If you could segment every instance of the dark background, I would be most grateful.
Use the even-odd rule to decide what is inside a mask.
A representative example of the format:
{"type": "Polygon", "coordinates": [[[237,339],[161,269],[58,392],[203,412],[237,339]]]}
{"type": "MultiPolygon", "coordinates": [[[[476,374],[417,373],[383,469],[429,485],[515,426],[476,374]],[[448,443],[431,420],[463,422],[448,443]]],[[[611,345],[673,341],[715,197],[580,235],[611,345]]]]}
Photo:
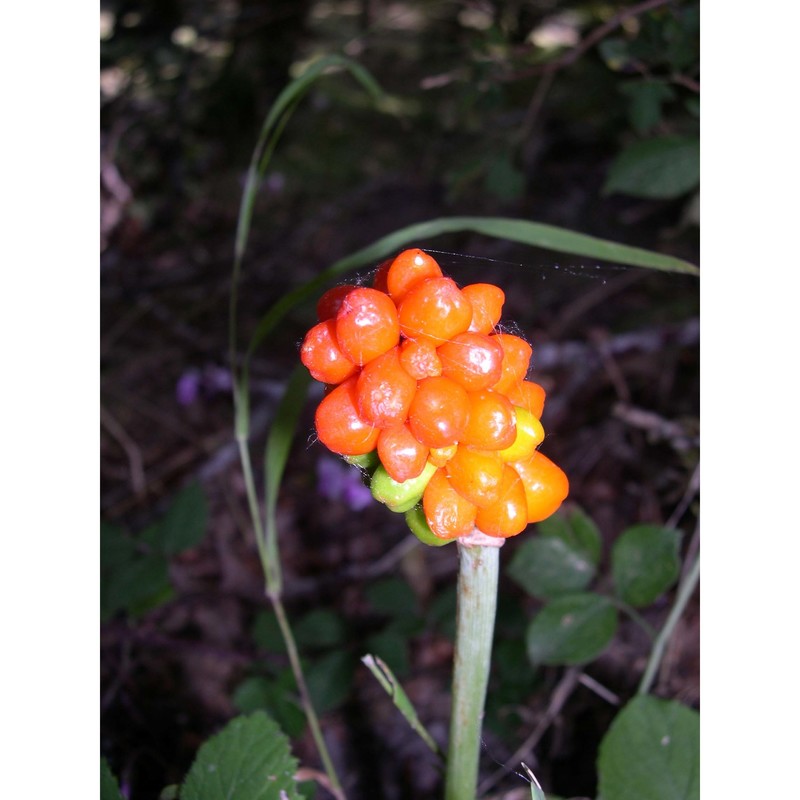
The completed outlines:
{"type": "MultiPolygon", "coordinates": [[[[696,132],[699,71],[692,2],[638,4],[636,13],[553,69],[543,68],[542,30],[561,36],[564,53],[635,4],[535,2],[102,2],[101,6],[101,518],[136,535],[161,516],[182,487],[199,480],[209,507],[208,534],[200,545],[174,558],[169,568],[173,597],[138,615],[114,614],[102,624],[101,746],[129,798],[156,797],[163,786],[180,781],[200,743],[237,712],[236,689],[264,663],[277,674],[284,662],[272,635],[232,434],[232,402],[226,381],[228,305],[234,234],[244,175],[262,120],[279,92],[307,61],[327,53],[344,53],[369,69],[388,95],[376,108],[347,73],[330,74],[315,86],[288,124],[259,194],[241,289],[240,343],[248,340],[258,319],[280,296],[343,256],[406,224],[449,215],[499,215],[536,220],[698,261],[699,225],[694,188],[665,198],[602,191],[612,165],[624,146],[641,139],[696,132]],[[627,86],[644,78],[666,81],[671,93],[644,122],[627,86]],[[634,56],[614,62],[614,38],[640,43],[634,56]]],[[[508,298],[504,312],[534,346],[535,378],[548,389],[545,450],[570,476],[571,500],[592,514],[608,543],[633,522],[677,522],[688,542],[696,526],[696,503],[674,521],[698,463],[698,281],[692,278],[619,268],[460,233],[414,244],[434,248],[445,271],[462,284],[481,278],[502,284],[508,298]]],[[[305,410],[278,504],[288,607],[294,622],[320,609],[335,613],[347,634],[330,652],[307,637],[304,653],[319,672],[340,676],[344,691],[320,689],[324,729],[351,798],[438,797],[439,779],[431,761],[357,660],[380,633],[404,662],[403,679],[426,724],[442,742],[446,733],[451,649],[448,610],[456,567],[451,548],[402,551],[403,523],[377,504],[361,511],[321,497],[315,475],[322,448],[310,443],[312,404],[305,410]],[[413,605],[418,625],[397,629],[387,597],[413,605]]],[[[488,711],[484,774],[508,757],[534,726],[562,672],[529,668],[517,642],[537,604],[505,580],[488,711]]],[[[537,775],[556,794],[593,796],[596,745],[616,711],[613,706],[581,685],[573,691],[537,748],[537,775]]],[[[297,358],[297,345],[313,320],[313,302],[292,312],[256,356],[253,368],[253,454],[258,466],[273,406],[297,358]]],[[[655,691],[697,707],[699,700],[696,605],[680,627],[655,691]]],[[[622,699],[633,693],[648,653],[636,631],[626,626],[589,672],[622,699]]],[[[293,748],[305,766],[319,766],[309,736],[295,730],[293,748]]],[[[510,792],[525,786],[513,775],[494,788],[510,792]]],[[[653,625],[663,620],[666,603],[649,611],[653,625]]],[[[506,564],[519,541],[511,540],[501,555],[506,564]]]]}

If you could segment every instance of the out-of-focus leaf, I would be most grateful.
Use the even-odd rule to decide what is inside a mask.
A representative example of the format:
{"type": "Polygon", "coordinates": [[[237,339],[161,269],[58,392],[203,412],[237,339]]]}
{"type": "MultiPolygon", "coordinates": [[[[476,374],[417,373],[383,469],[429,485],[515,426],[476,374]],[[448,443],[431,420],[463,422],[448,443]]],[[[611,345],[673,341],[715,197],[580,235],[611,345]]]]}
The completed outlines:
{"type": "Polygon", "coordinates": [[[354,672],[354,660],[349,653],[339,650],[315,660],[304,667],[308,687],[315,709],[321,714],[334,709],[341,705],[347,698],[351,689],[354,672]]]}
{"type": "Polygon", "coordinates": [[[699,713],[677,702],[663,700],[648,696],[638,696],[629,702],[616,717],[600,745],[598,761],[599,791],[604,800],[699,800],[699,759],[699,713]]]}
{"type": "Polygon", "coordinates": [[[630,59],[628,44],[624,39],[612,37],[609,37],[602,40],[598,45],[598,50],[602,59],[608,68],[616,72],[620,71],[626,66],[630,59]]]}
{"type": "Polygon", "coordinates": [[[101,771],[100,778],[100,794],[101,800],[124,800],[120,791],[118,783],[110,768],[109,764],[105,758],[101,758],[101,762],[100,767],[101,771]]]}
{"type": "Polygon", "coordinates": [[[611,641],[617,629],[617,612],[609,600],[594,593],[578,593],[557,598],[546,605],[531,622],[526,637],[528,656],[534,665],[546,665],[583,664],[597,657],[611,641]]]}
{"type": "Polygon", "coordinates": [[[410,663],[408,651],[408,637],[399,631],[388,629],[372,636],[367,640],[366,645],[370,652],[381,658],[385,662],[393,665],[395,674],[402,678],[410,672],[410,663]]]}
{"type": "Polygon", "coordinates": [[[418,604],[416,596],[407,581],[396,578],[389,578],[372,583],[366,590],[365,594],[370,606],[375,612],[392,616],[412,616],[418,614],[418,604]]]}
{"type": "Polygon", "coordinates": [[[246,714],[259,710],[265,711],[274,718],[284,732],[291,737],[299,736],[306,727],[306,720],[303,712],[296,699],[296,688],[292,672],[288,669],[275,679],[262,676],[254,676],[247,678],[235,688],[232,700],[238,712],[246,714]]]}
{"type": "Polygon", "coordinates": [[[286,650],[281,630],[275,615],[271,610],[265,610],[258,613],[255,618],[251,630],[251,634],[257,646],[267,652],[272,653],[282,653],[286,650]]]}
{"type": "Polygon", "coordinates": [[[101,538],[100,543],[101,569],[106,570],[118,567],[132,560],[136,555],[137,550],[135,541],[125,533],[121,527],[101,521],[101,538]]]}
{"type": "Polygon", "coordinates": [[[680,542],[680,533],[674,529],[645,524],[632,527],[623,532],[613,545],[611,555],[612,574],[617,592],[622,600],[634,607],[646,606],[653,602],[677,580],[680,570],[679,546],[680,542]]]}
{"type": "Polygon", "coordinates": [[[344,623],[340,617],[330,609],[319,608],[311,611],[298,621],[294,627],[294,634],[297,644],[302,648],[319,648],[330,647],[344,642],[347,632],[344,623]]]}
{"type": "Polygon", "coordinates": [[[291,754],[288,740],[275,721],[262,711],[235,718],[219,733],[202,745],[181,789],[181,800],[288,800],[302,800],[296,788],[295,777],[298,762],[291,754]]]}
{"type": "Polygon", "coordinates": [[[103,576],[101,587],[101,618],[105,621],[121,609],[133,616],[137,616],[166,601],[171,597],[172,591],[168,575],[168,564],[166,558],[157,552],[146,556],[140,556],[110,571],[103,576]]]}
{"type": "Polygon", "coordinates": [[[486,191],[496,196],[502,200],[509,201],[517,199],[523,194],[525,187],[525,175],[515,167],[507,156],[503,156],[492,161],[486,173],[485,186],[486,191]]]}
{"type": "Polygon", "coordinates": [[[592,520],[581,509],[575,508],[570,511],[560,511],[537,526],[538,536],[527,541],[517,551],[508,568],[509,576],[527,592],[536,597],[549,598],[580,591],[588,586],[594,578],[601,551],[600,534],[592,520]]]}
{"type": "Polygon", "coordinates": [[[697,137],[669,136],[635,143],[626,148],[612,163],[603,191],[607,194],[617,192],[652,199],[672,199],[696,188],[700,179],[700,143],[697,137]]]}
{"type": "Polygon", "coordinates": [[[199,483],[194,482],[182,490],[176,497],[166,514],[156,525],[151,527],[150,532],[146,538],[150,544],[169,556],[198,545],[206,533],[208,513],[206,497],[199,483]]]}
{"type": "Polygon", "coordinates": [[[663,103],[675,98],[675,92],[666,82],[655,80],[642,80],[621,84],[620,91],[629,98],[629,115],[631,123],[635,131],[640,134],[646,133],[658,124],[661,118],[663,103]]]}

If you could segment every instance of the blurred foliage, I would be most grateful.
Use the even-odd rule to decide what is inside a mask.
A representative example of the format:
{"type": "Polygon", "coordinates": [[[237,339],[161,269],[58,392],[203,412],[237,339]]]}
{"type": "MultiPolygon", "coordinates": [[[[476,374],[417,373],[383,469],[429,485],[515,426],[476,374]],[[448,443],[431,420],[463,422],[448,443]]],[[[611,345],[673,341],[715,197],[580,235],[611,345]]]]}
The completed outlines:
{"type": "MultiPolygon", "coordinates": [[[[346,81],[327,81],[314,88],[311,102],[300,108],[266,182],[267,195],[332,198],[352,183],[393,174],[423,174],[439,180],[447,203],[461,208],[491,197],[498,208],[523,201],[538,185],[542,163],[569,148],[607,163],[605,189],[652,198],[681,197],[697,188],[697,171],[682,162],[697,162],[697,152],[661,150],[661,167],[637,170],[638,180],[623,180],[642,143],[668,141],[697,142],[699,127],[699,2],[648,3],[653,9],[639,14],[630,4],[586,2],[385,2],[254,0],[140,2],[104,0],[101,5],[101,115],[104,149],[133,193],[129,213],[144,225],[165,226],[186,210],[184,203],[212,203],[234,214],[240,179],[265,111],[286,82],[311,60],[333,53],[345,54],[366,66],[390,95],[377,115],[357,87],[346,81]],[[682,178],[662,187],[664,173],[680,170],[682,178]]],[[[593,177],[591,192],[603,188],[593,177]]]]}

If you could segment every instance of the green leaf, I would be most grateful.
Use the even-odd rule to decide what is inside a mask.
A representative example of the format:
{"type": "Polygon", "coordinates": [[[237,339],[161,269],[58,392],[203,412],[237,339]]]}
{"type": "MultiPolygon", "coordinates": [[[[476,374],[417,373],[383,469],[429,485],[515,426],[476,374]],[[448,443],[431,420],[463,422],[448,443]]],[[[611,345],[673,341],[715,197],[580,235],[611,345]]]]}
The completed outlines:
{"type": "Polygon", "coordinates": [[[304,616],[294,627],[294,633],[297,644],[301,647],[316,648],[330,647],[344,642],[347,635],[346,628],[341,618],[335,613],[328,609],[315,609],[304,616]]]}
{"type": "Polygon", "coordinates": [[[609,37],[600,41],[598,48],[600,55],[607,67],[613,71],[620,71],[626,66],[630,59],[627,41],[620,38],[609,37]]]}
{"type": "Polygon", "coordinates": [[[350,693],[354,672],[354,664],[353,659],[349,653],[342,651],[336,651],[312,662],[308,667],[304,667],[308,687],[315,709],[321,714],[334,709],[343,704],[350,693]]]}
{"type": "Polygon", "coordinates": [[[408,582],[399,578],[386,578],[373,583],[366,588],[365,593],[368,602],[372,610],[378,613],[394,617],[399,616],[418,615],[418,605],[417,598],[408,582]]]}
{"type": "Polygon", "coordinates": [[[616,717],[600,745],[598,761],[599,790],[603,800],[699,800],[699,713],[677,702],[663,700],[648,696],[638,696],[629,702],[616,717]]]}
{"type": "Polygon", "coordinates": [[[699,163],[700,149],[699,139],[695,137],[670,136],[635,143],[624,150],[611,165],[608,177],[603,189],[606,194],[617,192],[652,199],[670,199],[678,197],[694,189],[699,185],[700,173],[699,163]]]}
{"type": "Polygon", "coordinates": [[[282,653],[286,650],[281,630],[274,612],[270,610],[265,610],[258,613],[255,618],[251,630],[251,635],[254,641],[259,648],[270,653],[282,653]]]}
{"type": "Polygon", "coordinates": [[[264,459],[265,475],[265,561],[264,565],[268,587],[273,591],[279,591],[281,587],[281,577],[277,538],[277,520],[276,516],[278,493],[293,439],[296,432],[299,418],[304,406],[308,388],[311,379],[309,374],[302,364],[298,364],[290,377],[285,391],[276,411],[267,442],[264,459]]]}
{"type": "Polygon", "coordinates": [[[680,533],[674,529],[644,524],[631,527],[623,532],[613,545],[611,555],[612,574],[617,593],[623,601],[634,607],[648,606],[672,586],[680,574],[680,559],[679,555],[680,533]]]}
{"type": "Polygon", "coordinates": [[[560,597],[547,604],[532,621],[526,635],[527,653],[533,665],[583,664],[596,658],[611,641],[617,629],[617,612],[609,600],[594,593],[578,593],[560,597]]]}
{"type": "Polygon", "coordinates": [[[101,762],[100,767],[101,771],[100,778],[100,796],[101,800],[124,800],[120,791],[118,783],[110,768],[109,764],[105,758],[101,758],[101,762]]]}
{"type": "Polygon", "coordinates": [[[380,658],[373,655],[366,655],[361,659],[391,698],[393,702],[411,727],[423,740],[428,747],[435,753],[440,754],[439,747],[420,721],[415,708],[390,668],[380,658]]]}
{"type": "Polygon", "coordinates": [[[408,638],[403,632],[391,629],[387,629],[368,638],[365,646],[373,653],[384,661],[393,665],[395,673],[401,677],[407,676],[410,671],[410,663],[408,649],[408,638]]]}
{"type": "Polygon", "coordinates": [[[486,175],[485,184],[485,190],[502,200],[509,201],[517,199],[525,192],[525,176],[512,163],[508,155],[503,155],[491,162],[486,175]]]}
{"type": "Polygon", "coordinates": [[[274,718],[284,732],[291,737],[299,736],[306,727],[306,720],[303,711],[295,699],[296,685],[291,669],[286,669],[276,680],[261,676],[254,676],[247,678],[238,685],[233,694],[232,701],[238,711],[247,714],[261,709],[274,718]]]}
{"type": "Polygon", "coordinates": [[[165,557],[157,552],[149,555],[139,557],[107,572],[103,577],[101,587],[101,618],[105,621],[121,609],[133,616],[137,616],[169,599],[172,593],[168,575],[168,563],[165,557]]]}
{"type": "Polygon", "coordinates": [[[631,123],[637,133],[644,134],[657,125],[661,118],[663,102],[674,99],[675,93],[666,82],[655,80],[643,80],[621,84],[620,92],[629,98],[629,115],[631,123]]]}
{"type": "Polygon", "coordinates": [[[302,800],[296,789],[295,776],[298,761],[291,755],[288,741],[274,720],[263,712],[256,712],[251,715],[236,717],[219,733],[202,745],[182,787],[181,800],[298,800],[302,800]]]}
{"type": "Polygon", "coordinates": [[[157,525],[150,543],[168,555],[173,555],[197,545],[205,535],[207,528],[208,513],[206,497],[199,483],[193,482],[179,493],[165,515],[157,525]]]}
{"type": "Polygon", "coordinates": [[[101,569],[106,570],[122,566],[136,557],[137,552],[136,543],[121,527],[101,521],[101,539],[100,543],[101,563],[101,569]]]}
{"type": "Polygon", "coordinates": [[[539,536],[528,540],[518,549],[508,567],[508,575],[532,596],[550,598],[579,591],[587,587],[594,577],[601,550],[600,534],[593,522],[584,512],[577,508],[568,513],[560,512],[539,525],[539,536]]]}

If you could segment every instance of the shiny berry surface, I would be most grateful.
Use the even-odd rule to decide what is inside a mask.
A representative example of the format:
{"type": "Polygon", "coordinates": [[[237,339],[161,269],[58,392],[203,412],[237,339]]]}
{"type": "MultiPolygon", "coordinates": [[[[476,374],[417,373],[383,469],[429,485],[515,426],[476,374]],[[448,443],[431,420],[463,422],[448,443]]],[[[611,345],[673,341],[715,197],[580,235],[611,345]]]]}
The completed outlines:
{"type": "Polygon", "coordinates": [[[468,393],[468,421],[463,430],[459,441],[463,444],[484,450],[500,450],[512,445],[516,437],[516,418],[513,405],[504,395],[492,390],[468,393]]]}
{"type": "Polygon", "coordinates": [[[460,445],[455,454],[446,464],[445,472],[452,487],[463,497],[478,507],[485,507],[498,500],[504,468],[504,463],[495,452],[474,449],[460,445]]]}
{"type": "Polygon", "coordinates": [[[417,381],[408,374],[400,364],[399,347],[395,347],[372,360],[362,368],[357,381],[357,407],[362,418],[369,423],[380,428],[390,427],[404,423],[416,391],[417,381]]]}
{"type": "Polygon", "coordinates": [[[404,337],[411,339],[423,339],[431,341],[438,345],[468,330],[472,317],[472,308],[469,301],[451,278],[440,277],[424,280],[409,291],[399,306],[400,329],[404,337]]]}
{"type": "Polygon", "coordinates": [[[449,341],[441,345],[437,350],[442,366],[442,374],[456,381],[469,391],[487,389],[496,383],[501,377],[504,352],[500,344],[493,338],[482,334],[466,332],[454,337],[449,341]]]}
{"type": "Polygon", "coordinates": [[[315,380],[328,384],[338,384],[358,372],[358,367],[340,349],[336,335],[336,325],[334,320],[330,319],[319,323],[309,330],[301,346],[301,360],[315,380]]]}
{"type": "Polygon", "coordinates": [[[424,444],[432,448],[446,447],[458,442],[467,424],[469,413],[469,398],[466,391],[461,385],[445,376],[427,378],[418,382],[416,392],[410,408],[408,417],[411,432],[424,444]]]}
{"type": "Polygon", "coordinates": [[[543,454],[537,451],[531,458],[525,461],[512,463],[511,467],[518,473],[522,480],[526,496],[528,523],[540,522],[553,514],[567,497],[569,489],[569,482],[564,471],[543,454]]]}
{"type": "Polygon", "coordinates": [[[379,429],[364,421],[359,415],[357,408],[356,377],[352,377],[328,393],[319,404],[315,414],[315,424],[319,440],[333,452],[343,455],[362,455],[374,450],[377,444],[379,429]]]}
{"type": "Polygon", "coordinates": [[[522,480],[514,469],[506,465],[503,472],[497,499],[492,503],[478,510],[476,516],[475,523],[479,530],[488,535],[505,538],[519,534],[524,530],[528,523],[528,514],[526,494],[522,480]]]}
{"type": "Polygon", "coordinates": [[[434,474],[428,484],[423,495],[423,508],[427,522],[432,532],[437,536],[444,539],[450,539],[465,535],[473,529],[478,511],[477,507],[457,493],[450,484],[443,470],[439,469],[434,474]]]}
{"type": "Polygon", "coordinates": [[[413,287],[430,278],[439,278],[443,277],[441,268],[433,258],[419,249],[409,249],[399,254],[390,265],[386,278],[387,290],[393,301],[399,305],[413,287]]]}
{"type": "Polygon", "coordinates": [[[417,477],[423,470],[428,459],[429,448],[423,445],[411,432],[407,424],[397,426],[381,430],[377,440],[377,450],[380,461],[384,466],[389,475],[396,481],[401,482],[417,477]]]}
{"type": "Polygon", "coordinates": [[[492,388],[496,391],[505,394],[515,386],[524,381],[528,371],[532,354],[532,348],[525,340],[516,335],[504,333],[493,334],[492,339],[500,344],[504,353],[501,378],[492,388]]]}
{"type": "Polygon", "coordinates": [[[400,330],[396,306],[388,296],[378,290],[362,287],[352,291],[344,297],[336,317],[336,333],[338,343],[343,353],[354,363],[362,365],[388,351],[399,343],[400,330]]]}
{"type": "Polygon", "coordinates": [[[500,320],[505,297],[503,290],[492,284],[478,283],[465,286],[461,290],[471,303],[473,310],[473,316],[468,331],[477,333],[488,334],[493,333],[500,320]]]}

